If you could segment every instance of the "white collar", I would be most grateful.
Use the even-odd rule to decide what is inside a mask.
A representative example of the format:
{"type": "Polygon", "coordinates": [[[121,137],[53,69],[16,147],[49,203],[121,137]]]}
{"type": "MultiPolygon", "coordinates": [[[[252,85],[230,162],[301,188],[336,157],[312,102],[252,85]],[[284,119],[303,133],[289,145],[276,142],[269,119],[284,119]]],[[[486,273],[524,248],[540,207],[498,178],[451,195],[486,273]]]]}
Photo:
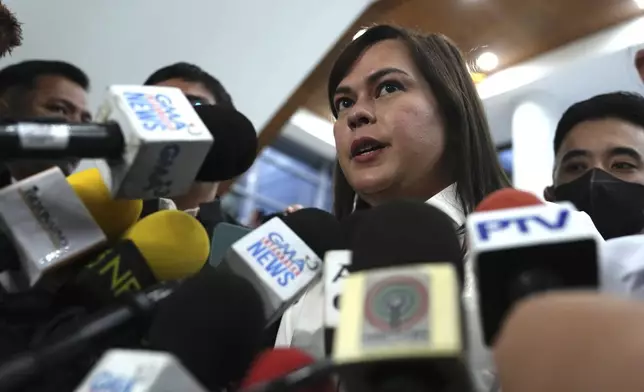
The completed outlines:
{"type": "MultiPolygon", "coordinates": [[[[159,210],[177,210],[177,209],[176,205],[172,199],[160,198],[159,201],[159,210]]],[[[186,212],[186,213],[196,218],[199,212],[199,207],[195,207],[197,208],[183,210],[186,212]]]]}
{"type": "Polygon", "coordinates": [[[458,197],[456,183],[453,183],[426,201],[426,203],[431,205],[437,208],[446,214],[459,226],[463,225],[466,221],[466,217],[461,205],[459,195],[458,197]]]}

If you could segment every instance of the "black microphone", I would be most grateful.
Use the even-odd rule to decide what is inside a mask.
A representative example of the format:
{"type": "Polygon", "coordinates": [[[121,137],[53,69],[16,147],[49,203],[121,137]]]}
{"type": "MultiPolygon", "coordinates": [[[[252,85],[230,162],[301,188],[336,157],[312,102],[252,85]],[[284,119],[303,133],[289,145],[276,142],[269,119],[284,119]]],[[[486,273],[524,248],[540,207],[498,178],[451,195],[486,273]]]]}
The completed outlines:
{"type": "Polygon", "coordinates": [[[472,386],[465,358],[466,345],[461,300],[460,296],[463,283],[462,249],[452,219],[436,208],[421,202],[399,201],[381,205],[365,211],[356,217],[351,236],[351,263],[347,266],[349,273],[342,282],[339,322],[334,337],[333,358],[347,391],[470,391],[472,386]]]}
{"type": "Polygon", "coordinates": [[[3,160],[26,159],[105,158],[110,163],[113,195],[120,198],[149,199],[183,194],[188,190],[193,181],[220,181],[230,179],[245,172],[252,164],[257,154],[257,138],[255,129],[245,116],[233,109],[214,105],[204,105],[193,108],[179,89],[148,86],[113,86],[109,89],[108,98],[96,117],[102,123],[65,123],[57,119],[4,120],[0,125],[0,154],[3,160]]]}
{"type": "Polygon", "coordinates": [[[171,353],[182,363],[197,380],[210,390],[220,390],[242,380],[253,359],[262,349],[262,335],[266,321],[263,314],[263,305],[261,299],[252,284],[238,276],[206,267],[203,271],[191,279],[192,284],[183,286],[160,306],[153,318],[148,334],[149,348],[171,353]]]}

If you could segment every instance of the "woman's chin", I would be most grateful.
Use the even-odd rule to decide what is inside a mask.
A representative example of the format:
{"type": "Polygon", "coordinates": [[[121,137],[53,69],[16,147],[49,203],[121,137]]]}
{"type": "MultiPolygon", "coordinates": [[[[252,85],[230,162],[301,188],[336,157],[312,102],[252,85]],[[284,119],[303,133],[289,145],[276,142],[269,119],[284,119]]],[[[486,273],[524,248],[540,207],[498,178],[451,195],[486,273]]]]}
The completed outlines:
{"type": "Polygon", "coordinates": [[[388,188],[391,182],[389,178],[384,176],[382,177],[376,177],[362,178],[358,180],[353,182],[352,187],[358,194],[363,195],[377,194],[388,188]]]}

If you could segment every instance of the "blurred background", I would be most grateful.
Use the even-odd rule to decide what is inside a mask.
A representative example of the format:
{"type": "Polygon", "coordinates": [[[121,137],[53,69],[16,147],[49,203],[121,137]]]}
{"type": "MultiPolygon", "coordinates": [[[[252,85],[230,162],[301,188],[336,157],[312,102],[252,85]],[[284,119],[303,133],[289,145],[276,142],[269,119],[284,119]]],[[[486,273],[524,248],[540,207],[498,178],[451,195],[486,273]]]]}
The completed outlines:
{"type": "MultiPolygon", "coordinates": [[[[27,59],[60,59],[76,64],[92,78],[91,104],[95,110],[108,84],[140,84],[156,68],[179,61],[195,63],[219,79],[232,96],[237,108],[248,116],[258,130],[262,150],[252,168],[244,176],[226,184],[225,208],[242,223],[248,224],[261,215],[283,210],[287,205],[298,204],[330,210],[332,203],[332,176],[334,161],[332,121],[326,97],[326,82],[330,65],[340,49],[365,27],[375,23],[391,23],[428,32],[440,32],[454,40],[466,56],[488,116],[501,162],[516,187],[540,194],[544,186],[551,184],[553,126],[566,108],[573,103],[600,93],[622,90],[644,93],[642,78],[644,74],[644,0],[571,0],[547,2],[542,0],[315,0],[182,0],[10,0],[5,2],[24,24],[24,45],[0,62],[1,67],[27,59]]],[[[87,161],[82,168],[100,163],[87,161]]]]}

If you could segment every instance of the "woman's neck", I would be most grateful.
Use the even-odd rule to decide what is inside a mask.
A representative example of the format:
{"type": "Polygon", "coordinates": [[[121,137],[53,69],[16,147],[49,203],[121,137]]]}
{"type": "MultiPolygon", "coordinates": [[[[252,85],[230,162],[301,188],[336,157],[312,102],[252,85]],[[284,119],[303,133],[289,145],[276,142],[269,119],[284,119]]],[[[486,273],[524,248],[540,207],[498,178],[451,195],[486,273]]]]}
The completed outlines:
{"type": "Polygon", "coordinates": [[[390,187],[382,191],[369,194],[360,194],[359,197],[371,206],[376,206],[390,201],[403,199],[416,200],[424,202],[435,196],[453,183],[453,181],[447,180],[431,184],[429,183],[425,183],[415,184],[418,186],[398,187],[390,187]]]}

